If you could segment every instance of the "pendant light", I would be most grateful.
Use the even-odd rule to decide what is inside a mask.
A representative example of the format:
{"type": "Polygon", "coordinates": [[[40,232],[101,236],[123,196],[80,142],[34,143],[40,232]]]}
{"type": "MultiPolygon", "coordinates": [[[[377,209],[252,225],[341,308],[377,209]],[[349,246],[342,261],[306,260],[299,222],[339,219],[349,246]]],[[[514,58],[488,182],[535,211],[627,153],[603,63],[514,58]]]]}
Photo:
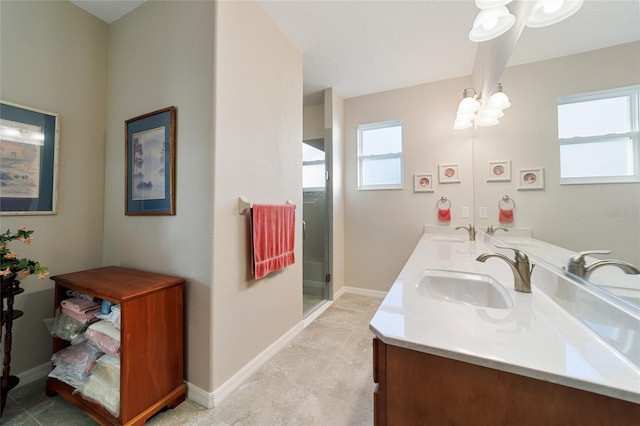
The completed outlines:
{"type": "Polygon", "coordinates": [[[475,118],[475,114],[480,109],[481,105],[479,101],[475,98],[477,93],[474,88],[468,88],[463,91],[463,98],[459,104],[457,113],[453,128],[457,130],[472,127],[472,122],[475,118]]]}
{"type": "Polygon", "coordinates": [[[492,109],[503,110],[510,107],[511,105],[510,101],[507,95],[503,91],[501,83],[497,83],[496,92],[492,94],[487,103],[487,108],[492,109]]]}
{"type": "Polygon", "coordinates": [[[476,42],[481,42],[493,39],[507,32],[513,25],[516,19],[514,15],[510,13],[509,9],[505,6],[506,2],[493,2],[499,5],[481,9],[474,21],[472,29],[469,34],[469,40],[476,42]]]}
{"type": "Polygon", "coordinates": [[[538,0],[526,22],[526,26],[532,28],[538,28],[554,24],[563,20],[569,17],[578,11],[583,6],[583,0],[538,0]]]}
{"type": "Polygon", "coordinates": [[[468,88],[463,90],[463,98],[460,102],[458,108],[458,115],[465,114],[473,114],[479,110],[481,105],[479,101],[475,97],[477,93],[474,88],[468,88]]]}

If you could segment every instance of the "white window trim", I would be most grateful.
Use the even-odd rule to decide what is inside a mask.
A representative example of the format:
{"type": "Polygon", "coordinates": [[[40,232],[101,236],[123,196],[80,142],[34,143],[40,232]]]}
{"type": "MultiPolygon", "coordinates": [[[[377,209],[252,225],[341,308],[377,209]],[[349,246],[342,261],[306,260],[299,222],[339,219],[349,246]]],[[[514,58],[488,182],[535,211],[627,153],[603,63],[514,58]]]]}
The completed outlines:
{"type": "Polygon", "coordinates": [[[626,138],[630,138],[632,143],[634,166],[633,175],[627,176],[603,176],[566,178],[560,177],[560,184],[585,184],[608,183],[636,183],[640,181],[640,85],[635,85],[615,89],[611,89],[575,95],[564,96],[559,100],[558,105],[597,100],[626,96],[630,97],[630,123],[631,131],[624,133],[609,134],[586,137],[559,138],[559,146],[579,143],[602,142],[613,139],[626,138]]]}
{"type": "Polygon", "coordinates": [[[399,120],[390,120],[392,121],[379,122],[367,124],[359,125],[357,131],[357,163],[358,190],[366,191],[371,190],[387,190],[404,189],[404,162],[403,158],[404,146],[403,135],[401,137],[401,151],[398,153],[392,153],[372,155],[362,155],[362,130],[372,130],[389,127],[400,126],[403,134],[402,122],[399,120]],[[362,182],[362,173],[363,163],[365,159],[390,159],[393,158],[399,158],[400,162],[400,183],[392,185],[387,184],[381,185],[364,185],[362,182]]]}

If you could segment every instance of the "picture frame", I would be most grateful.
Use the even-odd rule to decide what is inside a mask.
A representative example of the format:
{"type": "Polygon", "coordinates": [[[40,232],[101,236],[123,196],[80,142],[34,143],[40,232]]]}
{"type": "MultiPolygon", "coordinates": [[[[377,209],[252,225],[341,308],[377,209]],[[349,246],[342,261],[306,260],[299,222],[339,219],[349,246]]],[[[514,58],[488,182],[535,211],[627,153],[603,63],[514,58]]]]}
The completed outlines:
{"type": "Polygon", "coordinates": [[[439,167],[439,183],[460,183],[459,172],[459,163],[445,163],[443,164],[439,164],[438,169],[439,167]]]}
{"type": "Polygon", "coordinates": [[[493,161],[488,161],[488,175],[487,182],[507,181],[511,181],[511,160],[497,160],[493,161]]]}
{"type": "Polygon", "coordinates": [[[1,100],[0,105],[0,215],[56,215],[57,203],[58,155],[60,118],[58,114],[1,100]]]}
{"type": "Polygon", "coordinates": [[[433,175],[429,173],[418,173],[414,175],[414,192],[434,192],[433,185],[433,175]]]}
{"type": "Polygon", "coordinates": [[[125,215],[176,215],[175,201],[176,125],[176,109],[173,105],[159,110],[135,117],[125,121],[125,215]]]}
{"type": "Polygon", "coordinates": [[[544,168],[527,168],[525,169],[519,169],[519,185],[518,190],[527,190],[544,189],[544,168]]]}

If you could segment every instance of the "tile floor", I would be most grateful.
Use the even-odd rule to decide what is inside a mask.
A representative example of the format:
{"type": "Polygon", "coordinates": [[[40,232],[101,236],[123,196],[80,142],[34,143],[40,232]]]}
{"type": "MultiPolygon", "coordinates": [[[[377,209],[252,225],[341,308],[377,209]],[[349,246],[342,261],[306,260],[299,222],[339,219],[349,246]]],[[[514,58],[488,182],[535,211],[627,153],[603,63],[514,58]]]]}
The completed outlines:
{"type": "MultiPolygon", "coordinates": [[[[373,334],[369,331],[368,323],[381,302],[379,298],[345,293],[337,300],[290,343],[277,354],[215,409],[206,409],[188,400],[176,408],[159,413],[146,424],[153,425],[208,425],[219,426],[242,425],[307,425],[332,426],[371,425],[373,421],[373,392],[371,346],[373,334]]],[[[44,393],[44,379],[11,391],[0,423],[4,425],[61,425],[68,426],[95,425],[93,421],[81,411],[59,397],[48,398],[44,393]]]]}

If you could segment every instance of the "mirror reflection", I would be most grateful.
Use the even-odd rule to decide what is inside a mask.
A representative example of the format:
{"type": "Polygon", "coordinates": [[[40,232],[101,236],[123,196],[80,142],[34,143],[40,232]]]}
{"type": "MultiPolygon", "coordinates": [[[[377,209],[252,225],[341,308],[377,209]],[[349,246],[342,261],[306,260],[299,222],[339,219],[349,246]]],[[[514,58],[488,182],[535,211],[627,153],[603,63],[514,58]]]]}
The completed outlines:
{"type": "MultiPolygon", "coordinates": [[[[588,52],[519,66],[508,66],[501,77],[502,89],[510,97],[511,105],[497,126],[478,127],[474,133],[474,188],[476,208],[475,226],[484,230],[490,226],[509,229],[495,231],[495,237],[511,244],[520,244],[520,248],[546,260],[560,268],[568,268],[573,255],[583,252],[590,252],[582,257],[586,268],[595,265],[584,278],[616,295],[640,305],[640,277],[633,268],[640,268],[640,201],[638,125],[637,93],[631,108],[630,128],[624,135],[629,141],[620,145],[627,162],[621,165],[630,169],[632,175],[624,182],[601,182],[602,179],[575,181],[564,179],[563,154],[579,166],[583,161],[594,161],[608,167],[617,161],[615,142],[592,154],[591,160],[578,157],[570,150],[589,138],[569,138],[568,150],[562,153],[559,131],[559,106],[562,100],[573,96],[619,88],[637,87],[640,83],[640,42],[636,41],[588,52]],[[556,251],[542,243],[536,248],[535,240],[565,249],[556,251]],[[505,196],[514,203],[513,208],[503,202],[505,196]],[[534,240],[529,239],[524,229],[531,230],[534,240]]],[[[613,118],[605,115],[583,113],[575,121],[587,127],[596,123],[611,127],[613,118]]],[[[626,2],[613,2],[606,7],[635,7],[636,28],[640,28],[639,6],[626,2]]],[[[531,30],[525,29],[524,36],[535,37],[531,30]]],[[[519,44],[515,47],[514,56],[518,54],[519,44]]],[[[591,31],[590,26],[583,26],[584,31],[591,31]]]]}

